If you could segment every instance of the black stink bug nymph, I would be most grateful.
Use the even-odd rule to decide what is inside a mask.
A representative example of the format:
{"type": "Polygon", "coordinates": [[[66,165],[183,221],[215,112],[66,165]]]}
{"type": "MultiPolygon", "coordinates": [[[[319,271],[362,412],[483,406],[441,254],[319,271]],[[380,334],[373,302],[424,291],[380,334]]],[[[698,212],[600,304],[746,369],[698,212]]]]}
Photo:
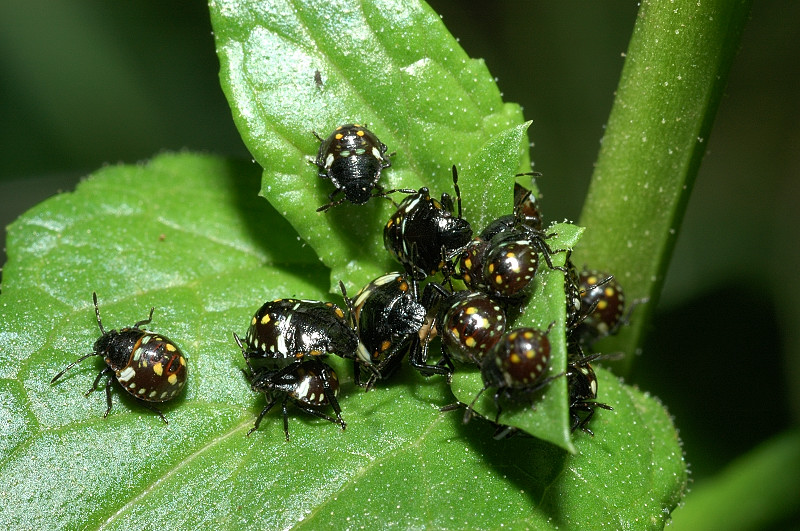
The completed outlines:
{"type": "Polygon", "coordinates": [[[244,342],[234,332],[234,337],[246,360],[259,359],[263,360],[271,366],[281,368],[289,364],[316,358],[322,359],[329,354],[335,354],[354,361],[356,368],[360,365],[377,376],[377,371],[369,358],[360,352],[358,335],[345,314],[337,305],[329,302],[293,299],[278,299],[266,303],[259,308],[252,318],[244,342]]]}
{"type": "Polygon", "coordinates": [[[446,301],[439,313],[438,324],[442,341],[442,351],[450,358],[463,363],[472,363],[480,365],[485,356],[503,336],[506,328],[506,318],[503,309],[482,292],[459,291],[452,294],[446,301]]]}
{"type": "Polygon", "coordinates": [[[341,416],[341,411],[337,398],[339,390],[339,381],[334,369],[317,359],[313,359],[289,365],[281,369],[270,369],[266,368],[254,369],[249,365],[249,360],[245,357],[249,370],[245,375],[251,383],[252,390],[265,393],[268,402],[257,417],[254,425],[247,435],[257,430],[263,418],[280,399],[282,405],[283,425],[286,440],[289,441],[288,414],[287,402],[292,401],[300,410],[338,425],[345,431],[346,425],[341,416]],[[319,410],[326,405],[331,405],[337,417],[331,417],[319,410]]]}
{"type": "MultiPolygon", "coordinates": [[[[385,378],[397,367],[399,360],[406,354],[414,338],[424,324],[426,310],[415,295],[412,283],[404,276],[398,273],[389,273],[374,280],[361,289],[352,301],[352,317],[359,336],[359,345],[360,357],[371,359],[385,378]]],[[[360,370],[355,373],[355,383],[360,384],[360,370]]],[[[348,299],[343,284],[340,285],[346,301],[348,299]]]]}
{"type": "Polygon", "coordinates": [[[428,188],[424,187],[404,199],[390,218],[384,228],[384,245],[393,257],[403,265],[407,273],[415,280],[421,280],[443,270],[448,274],[452,269],[452,260],[459,255],[472,238],[472,229],[468,221],[462,217],[461,198],[456,167],[452,166],[453,180],[458,208],[454,217],[454,204],[448,193],[442,193],[440,202],[431,196],[428,188]]]}
{"type": "MultiPolygon", "coordinates": [[[[353,300],[348,298],[343,283],[340,284],[343,296],[351,309],[351,315],[359,335],[359,357],[371,359],[381,377],[385,378],[397,369],[402,358],[410,351],[410,364],[424,375],[439,374],[450,376],[453,368],[427,364],[426,359],[419,356],[422,352],[417,347],[433,292],[427,287],[420,300],[413,280],[404,275],[392,272],[377,278],[360,290],[353,300]]],[[[367,389],[371,388],[375,380],[374,375],[366,384],[367,389]]],[[[355,375],[355,382],[360,385],[360,375],[357,368],[355,375]]]]}
{"type": "Polygon", "coordinates": [[[587,426],[594,415],[597,408],[613,410],[611,406],[596,401],[598,394],[598,386],[596,374],[589,363],[599,359],[613,359],[615,355],[603,355],[599,354],[583,355],[576,354],[571,356],[568,366],[567,376],[569,397],[569,411],[571,419],[571,431],[579,429],[593,437],[594,433],[587,426]]]}
{"type": "Polygon", "coordinates": [[[96,340],[92,352],[81,357],[66,367],[51,380],[52,385],[70,369],[87,358],[94,356],[102,356],[107,366],[98,373],[91,388],[86,392],[86,396],[96,389],[99,382],[103,375],[109,375],[105,385],[107,405],[104,417],[107,417],[112,407],[111,390],[112,380],[116,380],[126,391],[139,400],[149,409],[157,413],[166,424],[167,421],[161,411],[151,404],[170,400],[179,394],[185,385],[187,377],[187,365],[186,358],[178,347],[165,336],[144,330],[139,327],[150,323],[153,313],[152,307],[148,318],[135,323],[133,327],[107,331],[103,327],[100,316],[96,293],[92,293],[97,323],[102,335],[96,340]]]}
{"type": "Polygon", "coordinates": [[[359,124],[346,124],[338,127],[325,139],[314,133],[321,143],[316,159],[311,162],[319,168],[318,176],[331,180],[336,189],[329,195],[330,202],[316,210],[325,211],[340,204],[346,200],[358,205],[364,204],[373,196],[372,189],[379,189],[377,196],[385,195],[378,183],[382,170],[392,165],[386,153],[388,147],[380,141],[375,134],[359,124]],[[345,195],[338,200],[333,199],[340,193],[345,195]]]}
{"type": "Polygon", "coordinates": [[[619,328],[624,322],[625,297],[622,287],[614,276],[594,270],[584,270],[579,273],[580,294],[582,318],[576,327],[576,334],[583,342],[590,343],[599,338],[616,333],[619,328]]]}

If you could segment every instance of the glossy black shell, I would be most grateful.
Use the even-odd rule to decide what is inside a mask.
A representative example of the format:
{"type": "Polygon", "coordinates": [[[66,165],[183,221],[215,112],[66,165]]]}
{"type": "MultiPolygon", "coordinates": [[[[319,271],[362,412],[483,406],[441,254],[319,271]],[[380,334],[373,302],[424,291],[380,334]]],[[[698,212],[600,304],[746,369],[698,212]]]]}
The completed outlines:
{"type": "Polygon", "coordinates": [[[517,223],[516,215],[511,214],[502,216],[490,222],[478,236],[479,239],[487,242],[497,235],[506,232],[513,230],[517,223]]]}
{"type": "Polygon", "coordinates": [[[339,379],[333,368],[321,362],[313,361],[305,361],[297,364],[289,372],[265,369],[257,370],[251,379],[251,387],[253,391],[268,393],[279,392],[287,394],[292,401],[313,407],[321,407],[330,404],[329,396],[338,397],[339,391],[339,379]],[[328,379],[328,392],[323,382],[328,379]]]}
{"type": "Polygon", "coordinates": [[[542,217],[536,200],[531,191],[516,183],[514,189],[515,205],[513,214],[505,215],[498,218],[489,223],[479,235],[481,240],[489,241],[499,233],[514,230],[519,224],[535,231],[542,231],[542,217]]]}
{"type": "Polygon", "coordinates": [[[568,365],[567,375],[569,399],[569,406],[571,421],[571,431],[579,429],[594,437],[593,431],[586,426],[593,417],[597,408],[613,410],[610,406],[596,401],[598,394],[598,384],[596,375],[589,362],[604,356],[593,354],[586,356],[579,355],[573,356],[568,365]]]}
{"type": "Polygon", "coordinates": [[[343,311],[333,303],[307,300],[289,299],[279,299],[264,304],[253,316],[245,340],[247,350],[244,355],[248,358],[294,359],[310,356],[321,356],[334,353],[345,358],[355,359],[357,354],[358,338],[356,333],[349,324],[343,311]]]}
{"type": "Polygon", "coordinates": [[[516,182],[514,187],[515,207],[515,213],[514,217],[521,223],[535,230],[541,231],[543,227],[543,221],[538,202],[532,192],[516,182]]]}
{"type": "Polygon", "coordinates": [[[344,431],[346,424],[341,417],[341,409],[337,399],[339,391],[339,380],[333,368],[317,359],[311,359],[306,361],[298,361],[280,369],[260,368],[249,374],[245,373],[251,383],[252,391],[265,393],[268,403],[261,411],[248,435],[258,428],[263,418],[276,403],[281,402],[285,437],[289,441],[288,417],[287,402],[291,401],[302,411],[340,426],[344,431]],[[329,404],[336,414],[336,418],[330,417],[320,410],[329,404]]]}
{"type": "Polygon", "coordinates": [[[384,228],[384,246],[414,279],[421,280],[439,271],[469,243],[472,237],[472,228],[465,219],[453,216],[452,200],[444,193],[441,202],[431,197],[428,188],[423,187],[417,193],[407,196],[401,203],[384,228]]]}
{"type": "Polygon", "coordinates": [[[354,298],[354,313],[360,339],[361,358],[367,356],[375,363],[379,363],[389,356],[405,353],[414,335],[418,333],[425,320],[426,310],[415,296],[413,287],[406,277],[397,273],[389,273],[374,280],[364,287],[354,298]]]}
{"type": "Polygon", "coordinates": [[[597,378],[590,364],[587,363],[583,364],[575,364],[571,365],[567,375],[569,398],[571,407],[577,403],[588,400],[593,400],[597,398],[597,378]]]}
{"type": "Polygon", "coordinates": [[[321,144],[315,162],[319,169],[319,177],[329,178],[336,188],[331,198],[337,193],[343,193],[346,199],[355,204],[364,204],[371,198],[373,189],[377,186],[382,170],[390,166],[391,162],[386,155],[387,147],[369,130],[359,124],[348,124],[337,127],[321,144]]]}

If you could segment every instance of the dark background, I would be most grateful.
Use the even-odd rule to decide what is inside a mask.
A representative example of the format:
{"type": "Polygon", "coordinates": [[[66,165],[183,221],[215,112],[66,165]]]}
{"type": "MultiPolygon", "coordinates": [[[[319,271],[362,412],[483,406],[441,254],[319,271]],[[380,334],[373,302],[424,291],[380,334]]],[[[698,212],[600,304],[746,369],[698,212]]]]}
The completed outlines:
{"type": "MultiPolygon", "coordinates": [[[[796,300],[800,261],[797,235],[800,150],[798,100],[800,49],[790,38],[800,17],[800,3],[764,1],[755,3],[684,222],[650,336],[629,380],[662,398],[676,418],[696,480],[717,471],[731,459],[793,424],[800,418],[800,385],[800,316],[796,300]]],[[[191,149],[247,158],[216,77],[218,66],[205,2],[179,3],[155,1],[119,2],[12,0],[0,7],[0,105],[2,158],[0,164],[0,223],[4,226],[31,206],[58,192],[72,190],[80,177],[106,164],[137,162],[167,150],[191,149]]],[[[636,7],[630,2],[572,3],[522,0],[492,3],[488,13],[486,0],[431,1],[471,57],[484,57],[507,100],[521,103],[529,120],[535,167],[546,175],[540,179],[545,214],[552,220],[578,219],[636,15],[636,7]]]]}

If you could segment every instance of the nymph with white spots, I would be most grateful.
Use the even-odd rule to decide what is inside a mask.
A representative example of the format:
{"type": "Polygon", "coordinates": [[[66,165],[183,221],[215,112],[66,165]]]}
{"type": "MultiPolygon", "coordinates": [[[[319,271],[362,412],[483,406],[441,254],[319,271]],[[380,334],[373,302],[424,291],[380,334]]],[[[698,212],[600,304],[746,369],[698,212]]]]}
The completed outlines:
{"type": "Polygon", "coordinates": [[[108,416],[112,406],[111,391],[112,381],[116,380],[126,391],[139,400],[149,409],[157,413],[165,423],[168,423],[162,412],[151,404],[167,401],[177,396],[184,388],[187,378],[187,359],[176,344],[162,335],[139,328],[152,322],[153,307],[147,319],[138,322],[132,327],[118,330],[105,331],[100,316],[96,292],[93,297],[97,322],[102,335],[96,340],[92,352],[81,357],[61,371],[51,381],[52,385],[75,365],[92,356],[102,356],[107,366],[99,372],[86,396],[96,389],[101,378],[105,375],[109,375],[106,381],[106,392],[107,408],[103,418],[108,416]]]}
{"type": "Polygon", "coordinates": [[[576,326],[575,333],[581,343],[590,344],[602,337],[615,334],[624,323],[625,297],[622,287],[614,276],[595,270],[582,270],[579,275],[579,280],[582,317],[576,326]]]}
{"type": "Polygon", "coordinates": [[[252,317],[244,342],[234,333],[234,337],[248,363],[252,360],[256,359],[269,368],[279,369],[291,364],[315,358],[322,359],[329,354],[334,354],[344,358],[353,360],[357,371],[359,365],[377,377],[378,373],[370,358],[359,349],[359,340],[357,332],[341,308],[332,303],[312,300],[286,299],[279,299],[265,303],[252,317]]]}
{"type": "Polygon", "coordinates": [[[569,398],[569,411],[571,419],[571,431],[579,429],[593,437],[594,433],[587,425],[594,415],[597,408],[613,410],[611,406],[596,401],[598,394],[598,384],[596,375],[590,363],[596,360],[611,357],[600,354],[583,355],[579,354],[570,354],[567,375],[569,398]]]}
{"type": "Polygon", "coordinates": [[[456,217],[452,198],[446,193],[442,193],[440,202],[430,195],[430,190],[426,187],[421,188],[415,193],[406,197],[384,227],[384,245],[393,257],[402,264],[409,276],[414,280],[422,280],[443,270],[448,275],[453,269],[452,262],[470,242],[473,232],[469,222],[463,218],[461,198],[456,167],[452,166],[453,182],[458,207],[456,217]]]}
{"type": "Polygon", "coordinates": [[[249,360],[245,357],[249,370],[245,375],[251,383],[251,390],[258,392],[263,392],[267,398],[267,405],[262,409],[248,435],[257,430],[264,416],[280,401],[282,406],[283,426],[286,440],[289,441],[288,411],[289,400],[304,412],[338,425],[345,431],[346,425],[341,416],[341,409],[338,403],[339,383],[337,375],[333,368],[315,358],[287,366],[281,369],[270,369],[266,368],[254,369],[249,365],[249,360]],[[329,404],[336,414],[336,419],[319,410],[329,404]]]}
{"type": "Polygon", "coordinates": [[[387,147],[370,130],[358,124],[346,124],[336,128],[325,140],[315,133],[314,134],[321,143],[316,159],[311,162],[320,168],[318,174],[321,178],[330,179],[336,189],[329,196],[330,202],[316,210],[325,211],[340,204],[346,200],[357,205],[365,204],[371,197],[380,197],[386,195],[378,183],[383,169],[392,165],[386,153],[387,147]],[[333,200],[339,194],[344,194],[343,198],[333,200]],[[373,189],[379,189],[373,196],[373,189]]]}
{"type": "Polygon", "coordinates": [[[503,232],[498,234],[488,242],[478,239],[473,240],[461,255],[459,263],[460,273],[466,285],[474,290],[483,292],[494,298],[502,300],[509,299],[517,299],[525,296],[532,288],[538,265],[538,254],[530,241],[515,232],[503,232]]]}
{"type": "Polygon", "coordinates": [[[242,349],[246,359],[258,358],[268,360],[274,360],[276,365],[286,365],[279,360],[295,361],[305,357],[321,357],[332,353],[348,359],[355,359],[365,365],[372,365],[368,355],[359,360],[358,343],[358,336],[342,309],[335,304],[328,302],[294,299],[278,299],[266,303],[259,308],[251,319],[244,343],[234,334],[236,341],[242,349]]]}
{"type": "Polygon", "coordinates": [[[356,330],[340,307],[330,302],[293,299],[278,299],[266,303],[257,310],[251,320],[244,342],[234,333],[234,338],[241,350],[249,370],[244,372],[253,390],[266,393],[268,405],[261,411],[248,435],[257,429],[264,415],[282,398],[285,434],[288,441],[288,421],[287,404],[290,400],[304,411],[345,427],[336,397],[339,387],[338,379],[334,370],[322,361],[329,353],[354,360],[354,367],[357,372],[360,364],[377,378],[381,377],[367,354],[362,355],[356,330]],[[336,420],[318,410],[329,403],[337,415],[336,420]]]}
{"type": "Polygon", "coordinates": [[[479,292],[459,291],[453,293],[442,306],[438,316],[443,354],[450,358],[466,364],[481,364],[484,357],[494,347],[504,334],[506,329],[506,319],[504,310],[486,295],[479,292]]]}

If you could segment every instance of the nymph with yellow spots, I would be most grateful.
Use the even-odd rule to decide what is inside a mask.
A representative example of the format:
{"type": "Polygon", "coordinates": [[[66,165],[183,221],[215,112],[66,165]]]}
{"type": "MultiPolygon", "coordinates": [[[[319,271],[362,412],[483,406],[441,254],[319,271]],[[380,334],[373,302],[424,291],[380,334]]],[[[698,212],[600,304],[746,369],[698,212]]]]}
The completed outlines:
{"type": "Polygon", "coordinates": [[[529,327],[523,327],[507,332],[482,360],[481,367],[481,374],[484,386],[467,409],[465,416],[466,423],[472,415],[472,408],[483,392],[490,388],[495,388],[494,399],[497,412],[494,422],[498,422],[502,408],[500,402],[501,397],[513,402],[522,402],[531,400],[536,392],[564,373],[551,377],[544,377],[550,369],[551,349],[548,335],[554,324],[554,322],[544,331],[529,327]]]}
{"type": "Polygon", "coordinates": [[[271,368],[281,368],[293,363],[315,358],[322,359],[329,354],[335,354],[344,358],[354,360],[356,367],[361,366],[372,373],[378,375],[369,356],[364,356],[358,348],[359,341],[357,333],[342,309],[330,302],[293,299],[278,299],[267,302],[258,309],[252,318],[244,342],[234,333],[234,337],[248,363],[252,360],[262,360],[262,365],[271,368]]]}
{"type": "Polygon", "coordinates": [[[342,203],[346,200],[357,205],[365,204],[370,198],[385,196],[386,194],[378,183],[382,170],[392,165],[387,153],[387,146],[382,143],[375,134],[360,124],[346,124],[338,127],[324,140],[315,131],[314,134],[321,143],[316,159],[309,161],[319,167],[319,177],[331,180],[336,189],[329,196],[330,202],[318,208],[317,211],[325,211],[342,203]],[[339,200],[333,199],[340,194],[344,195],[339,200]]]}
{"type": "Polygon", "coordinates": [[[285,434],[288,441],[288,423],[287,402],[291,400],[302,410],[340,425],[344,431],[345,426],[336,396],[340,387],[335,370],[321,361],[330,353],[354,360],[354,369],[357,375],[362,365],[376,377],[380,377],[369,356],[365,356],[359,348],[359,338],[349,316],[338,306],[329,302],[293,299],[278,299],[264,303],[253,315],[244,342],[234,331],[233,336],[241,351],[248,368],[245,374],[253,390],[265,393],[268,403],[257,418],[254,427],[248,434],[256,430],[265,414],[281,399],[285,434]],[[338,417],[334,419],[320,412],[319,408],[328,404],[332,406],[338,417]]]}
{"type": "Polygon", "coordinates": [[[96,389],[99,382],[104,375],[108,375],[105,388],[106,392],[107,408],[103,418],[108,416],[112,406],[111,391],[112,381],[116,380],[126,391],[139,400],[149,409],[157,413],[165,423],[168,423],[162,412],[151,404],[167,401],[177,396],[184,388],[187,378],[187,360],[177,345],[165,336],[142,329],[141,326],[151,323],[153,307],[147,319],[135,323],[133,327],[106,331],[101,322],[96,292],[93,296],[97,323],[102,335],[96,340],[92,352],[81,357],[61,371],[50,382],[54,383],[70,369],[87,358],[94,356],[102,356],[107,366],[99,372],[86,396],[96,389]]]}

